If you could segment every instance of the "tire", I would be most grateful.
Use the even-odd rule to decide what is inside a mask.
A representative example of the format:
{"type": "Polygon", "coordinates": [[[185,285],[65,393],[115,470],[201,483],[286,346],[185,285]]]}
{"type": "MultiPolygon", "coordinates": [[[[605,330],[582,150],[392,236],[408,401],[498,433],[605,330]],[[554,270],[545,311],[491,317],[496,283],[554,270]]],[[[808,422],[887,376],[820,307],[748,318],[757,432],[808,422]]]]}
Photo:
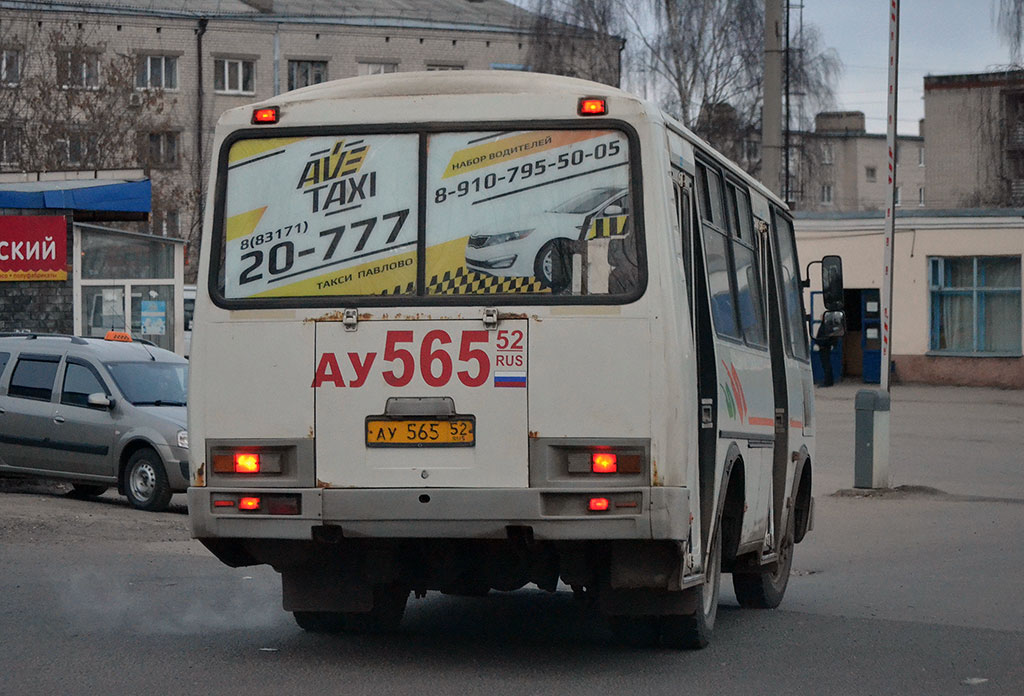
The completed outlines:
{"type": "Polygon", "coordinates": [[[721,525],[719,520],[712,540],[703,584],[688,591],[695,593],[696,611],[691,615],[671,615],[659,617],[661,642],[664,647],[676,649],[702,649],[708,645],[716,620],[721,581],[721,525]]]}
{"type": "Polygon", "coordinates": [[[144,448],[136,451],[129,459],[124,471],[123,489],[130,504],[137,509],[148,511],[162,511],[166,509],[172,494],[163,464],[157,452],[149,448],[144,448]]]}
{"type": "Polygon", "coordinates": [[[108,490],[109,486],[102,484],[84,484],[76,483],[72,485],[72,490],[67,494],[71,498],[82,499],[99,496],[108,490]]]}
{"type": "Polygon", "coordinates": [[[571,272],[567,265],[565,254],[565,244],[560,240],[552,240],[542,246],[534,262],[534,277],[544,288],[550,288],[553,293],[563,292],[569,285],[571,272]]]}
{"type": "Polygon", "coordinates": [[[385,633],[397,630],[403,617],[409,593],[409,589],[393,585],[376,585],[374,589],[374,607],[368,612],[337,612],[299,611],[293,612],[293,616],[299,627],[306,631],[316,633],[385,633]]]}
{"type": "Polygon", "coordinates": [[[794,515],[791,510],[787,527],[780,549],[780,557],[773,571],[756,573],[733,573],[733,585],[738,602],[744,608],[770,609],[775,608],[781,603],[787,588],[792,566],[794,545],[794,515]]]}

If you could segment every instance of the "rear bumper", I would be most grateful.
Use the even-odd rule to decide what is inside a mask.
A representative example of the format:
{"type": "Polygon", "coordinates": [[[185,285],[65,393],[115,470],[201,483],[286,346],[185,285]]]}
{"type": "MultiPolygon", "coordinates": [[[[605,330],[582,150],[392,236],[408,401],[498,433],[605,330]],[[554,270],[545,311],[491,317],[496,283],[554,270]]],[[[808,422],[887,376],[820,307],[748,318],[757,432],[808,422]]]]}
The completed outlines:
{"type": "Polygon", "coordinates": [[[313,529],[328,525],[348,538],[402,538],[503,539],[509,536],[511,528],[529,527],[535,540],[637,539],[642,540],[685,540],[689,534],[690,516],[689,490],[682,488],[648,487],[613,489],[464,489],[460,488],[372,489],[259,489],[244,492],[236,488],[188,488],[188,506],[193,538],[313,539],[313,529]],[[279,516],[212,507],[214,496],[290,494],[301,496],[301,515],[279,516]],[[606,512],[589,512],[586,505],[591,497],[606,497],[612,503],[606,512]]]}

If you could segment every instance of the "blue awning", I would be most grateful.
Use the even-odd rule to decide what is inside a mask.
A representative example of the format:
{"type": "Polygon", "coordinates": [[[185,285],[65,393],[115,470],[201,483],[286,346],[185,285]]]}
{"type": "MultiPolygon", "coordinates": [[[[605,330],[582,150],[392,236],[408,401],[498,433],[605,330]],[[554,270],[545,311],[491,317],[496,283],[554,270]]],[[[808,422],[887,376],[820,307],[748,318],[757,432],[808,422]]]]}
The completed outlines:
{"type": "Polygon", "coordinates": [[[106,180],[89,180],[47,181],[9,184],[0,184],[0,208],[41,210],[46,209],[148,213],[151,209],[151,183],[148,179],[140,181],[106,180]]]}

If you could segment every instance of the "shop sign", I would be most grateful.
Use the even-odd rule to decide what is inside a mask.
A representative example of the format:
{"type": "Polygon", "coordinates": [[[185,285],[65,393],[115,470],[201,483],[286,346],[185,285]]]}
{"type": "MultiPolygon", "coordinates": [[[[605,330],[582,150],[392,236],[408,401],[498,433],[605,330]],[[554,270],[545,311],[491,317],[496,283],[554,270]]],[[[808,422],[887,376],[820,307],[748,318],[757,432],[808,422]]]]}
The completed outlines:
{"type": "Polygon", "coordinates": [[[67,280],[66,220],[64,216],[0,216],[0,281],[63,281],[67,280]]]}

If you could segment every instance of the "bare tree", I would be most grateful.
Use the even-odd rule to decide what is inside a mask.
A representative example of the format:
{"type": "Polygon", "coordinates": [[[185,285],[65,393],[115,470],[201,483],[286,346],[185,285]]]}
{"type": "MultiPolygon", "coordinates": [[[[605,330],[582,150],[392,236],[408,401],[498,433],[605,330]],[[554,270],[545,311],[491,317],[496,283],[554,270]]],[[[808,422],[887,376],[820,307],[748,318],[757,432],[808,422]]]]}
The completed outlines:
{"type": "Polygon", "coordinates": [[[1020,64],[1022,43],[1024,39],[1024,0],[993,0],[994,4],[996,29],[1000,37],[1010,48],[1013,64],[1020,64]]]}
{"type": "Polygon", "coordinates": [[[531,7],[536,17],[529,30],[532,36],[528,61],[532,71],[579,77],[616,86],[620,84],[624,41],[621,36],[625,28],[618,1],[613,0],[534,0],[531,7]]]}
{"type": "Polygon", "coordinates": [[[30,172],[139,168],[145,170],[153,182],[153,208],[163,221],[169,214],[185,218],[199,197],[188,179],[177,175],[177,169],[187,165],[177,129],[169,115],[173,102],[163,89],[138,84],[140,57],[109,52],[94,30],[72,22],[44,23],[34,14],[24,15],[20,21],[5,21],[0,27],[0,48],[3,52],[5,74],[0,92],[0,134],[4,146],[2,170],[30,172]]]}
{"type": "MultiPolygon", "coordinates": [[[[530,8],[542,16],[537,25],[540,36],[531,69],[594,78],[581,68],[577,37],[580,31],[626,36],[622,81],[627,88],[656,102],[710,143],[754,172],[759,168],[759,160],[750,161],[742,156],[743,141],[759,139],[763,90],[764,54],[764,0],[639,0],[630,4],[608,0],[535,0],[530,8]]],[[[808,109],[829,108],[834,101],[833,87],[842,70],[836,51],[824,47],[817,28],[805,25],[791,40],[789,79],[791,93],[801,95],[808,109]]],[[[793,120],[791,129],[807,128],[810,124],[793,120]]],[[[606,61],[613,54],[605,51],[606,61]]]]}

